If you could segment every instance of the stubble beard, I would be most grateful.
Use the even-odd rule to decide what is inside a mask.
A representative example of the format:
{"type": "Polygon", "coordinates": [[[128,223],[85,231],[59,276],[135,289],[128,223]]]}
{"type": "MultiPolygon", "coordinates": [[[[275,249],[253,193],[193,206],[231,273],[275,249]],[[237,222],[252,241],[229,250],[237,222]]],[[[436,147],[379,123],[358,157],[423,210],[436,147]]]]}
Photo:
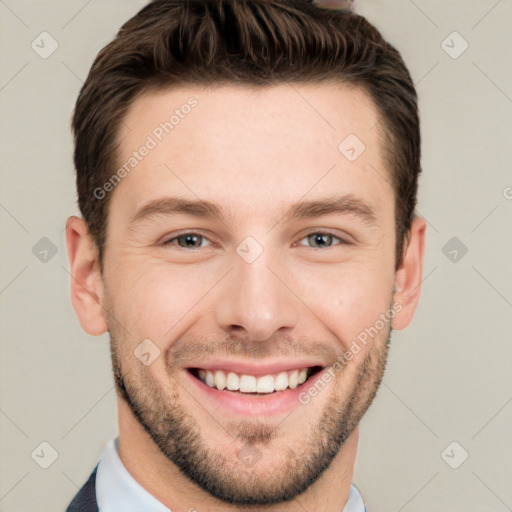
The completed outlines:
{"type": "MultiPolygon", "coordinates": [[[[361,365],[348,400],[340,400],[339,383],[335,381],[322,413],[310,427],[299,446],[281,449],[281,465],[271,464],[272,472],[259,471],[258,464],[250,468],[244,466],[238,458],[234,460],[208,443],[207,432],[202,431],[191,412],[184,407],[179,396],[180,385],[174,376],[176,369],[168,366],[169,385],[165,391],[141,365],[141,372],[125,372],[119,354],[119,348],[129,340],[119,339],[111,333],[111,351],[114,379],[118,395],[127,403],[134,415],[166,458],[178,467],[186,477],[212,496],[226,503],[251,508],[258,506],[273,505],[293,500],[311,486],[329,466],[372,402],[384,375],[392,329],[389,325],[385,344],[373,344],[361,365]]],[[[279,449],[280,426],[276,427],[264,421],[251,421],[247,420],[220,425],[238,446],[264,447],[273,442],[273,450],[279,449]]],[[[300,417],[301,405],[283,423],[293,424],[300,417]]]]}

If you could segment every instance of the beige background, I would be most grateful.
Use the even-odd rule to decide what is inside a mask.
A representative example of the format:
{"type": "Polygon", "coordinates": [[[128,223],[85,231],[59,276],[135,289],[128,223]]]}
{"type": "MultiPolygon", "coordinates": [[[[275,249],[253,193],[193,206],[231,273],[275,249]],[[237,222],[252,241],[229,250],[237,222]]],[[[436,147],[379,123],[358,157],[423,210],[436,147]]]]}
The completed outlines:
{"type": "MultiPolygon", "coordinates": [[[[429,222],[422,300],[412,325],[407,330],[394,333],[388,371],[374,404],[363,420],[354,482],[360,489],[370,512],[512,511],[512,406],[511,345],[512,307],[512,161],[511,152],[512,77],[510,62],[512,7],[510,1],[359,0],[357,10],[368,17],[401,52],[416,82],[420,100],[423,135],[423,169],[418,210],[429,222]],[[461,463],[465,451],[470,455],[457,469],[450,468],[461,463]],[[469,251],[460,258],[462,243],[469,251]],[[466,45],[466,52],[453,59],[466,45]]],[[[2,41],[2,75],[0,81],[2,187],[0,201],[2,237],[0,299],[2,320],[0,432],[1,436],[0,509],[6,512],[62,511],[94,467],[107,441],[118,433],[107,336],[92,338],[81,331],[70,303],[68,267],[63,229],[67,215],[76,213],[70,115],[80,87],[97,52],[113,37],[120,25],[146,3],[142,0],[58,0],[46,1],[1,0],[0,7],[2,41]],[[43,60],[30,45],[45,30],[58,42],[58,50],[43,60]],[[42,237],[49,238],[58,252],[43,263],[32,251],[42,237]],[[47,470],[37,464],[51,461],[52,450],[41,442],[48,442],[59,456],[47,470]]]]}

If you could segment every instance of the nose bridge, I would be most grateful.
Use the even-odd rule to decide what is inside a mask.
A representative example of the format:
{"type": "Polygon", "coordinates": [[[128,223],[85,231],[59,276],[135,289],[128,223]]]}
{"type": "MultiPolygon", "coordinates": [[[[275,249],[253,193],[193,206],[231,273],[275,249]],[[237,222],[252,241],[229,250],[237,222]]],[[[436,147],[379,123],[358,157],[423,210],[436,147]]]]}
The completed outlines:
{"type": "Polygon", "coordinates": [[[217,319],[221,327],[226,331],[243,330],[245,335],[253,340],[263,341],[270,338],[279,329],[294,327],[298,321],[299,309],[299,303],[291,292],[280,279],[287,280],[280,276],[283,265],[278,258],[268,249],[261,250],[260,255],[252,261],[247,255],[252,251],[254,256],[255,247],[251,247],[250,239],[247,246],[242,242],[233,256],[233,270],[229,273],[228,281],[222,291],[217,304],[217,319]]]}

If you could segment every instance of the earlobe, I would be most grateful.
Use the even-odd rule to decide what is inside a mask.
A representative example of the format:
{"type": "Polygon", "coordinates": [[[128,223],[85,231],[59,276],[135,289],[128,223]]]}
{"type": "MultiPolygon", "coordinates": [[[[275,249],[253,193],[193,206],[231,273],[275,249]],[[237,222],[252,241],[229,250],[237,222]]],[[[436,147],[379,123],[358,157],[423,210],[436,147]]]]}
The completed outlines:
{"type": "Polygon", "coordinates": [[[70,267],[71,283],[71,300],[81,326],[90,335],[101,335],[108,330],[106,318],[106,312],[103,306],[104,288],[100,269],[97,249],[88,231],[85,221],[81,218],[72,215],[66,222],[66,242],[70,267]]]}
{"type": "Polygon", "coordinates": [[[404,251],[404,255],[402,263],[395,273],[395,291],[393,295],[393,300],[401,305],[401,309],[397,313],[392,321],[392,328],[398,330],[405,329],[411,322],[419,300],[421,288],[425,247],[426,229],[426,221],[420,217],[416,217],[413,221],[411,227],[409,243],[404,251]]]}

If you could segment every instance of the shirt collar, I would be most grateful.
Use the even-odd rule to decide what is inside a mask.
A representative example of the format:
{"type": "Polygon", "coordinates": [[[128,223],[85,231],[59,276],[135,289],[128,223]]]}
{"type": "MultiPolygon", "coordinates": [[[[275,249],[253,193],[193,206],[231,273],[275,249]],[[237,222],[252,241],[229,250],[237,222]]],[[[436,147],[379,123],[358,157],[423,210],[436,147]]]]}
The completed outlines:
{"type": "MultiPolygon", "coordinates": [[[[143,510],[147,512],[172,512],[141,486],[132,476],[125,467],[120,458],[117,449],[119,439],[118,437],[108,442],[98,466],[95,486],[97,502],[100,512],[139,512],[143,510]]],[[[342,512],[365,512],[364,504],[360,494],[355,487],[351,484],[348,500],[342,512]]]]}
{"type": "Polygon", "coordinates": [[[120,459],[117,448],[119,437],[108,442],[108,443],[98,466],[95,487],[98,506],[101,512],[138,512],[142,511],[149,512],[172,512],[141,486],[128,471],[120,459]]]}

